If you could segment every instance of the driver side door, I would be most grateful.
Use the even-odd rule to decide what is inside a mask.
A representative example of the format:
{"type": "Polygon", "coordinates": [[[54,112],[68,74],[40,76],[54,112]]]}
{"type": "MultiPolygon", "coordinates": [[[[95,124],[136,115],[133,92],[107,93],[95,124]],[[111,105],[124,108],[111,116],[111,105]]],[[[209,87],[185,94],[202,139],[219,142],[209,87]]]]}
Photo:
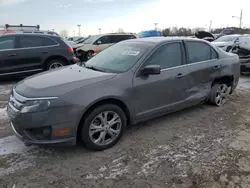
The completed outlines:
{"type": "Polygon", "coordinates": [[[184,55],[184,50],[182,42],[171,42],[173,43],[168,43],[161,46],[156,49],[145,62],[139,71],[141,71],[145,66],[150,65],[158,65],[162,68],[160,74],[156,75],[151,75],[145,76],[138,74],[133,78],[134,94],[134,100],[135,114],[138,121],[152,118],[152,117],[156,116],[182,108],[186,98],[186,92],[188,89],[186,77],[188,75],[188,71],[185,62],[184,55]]]}

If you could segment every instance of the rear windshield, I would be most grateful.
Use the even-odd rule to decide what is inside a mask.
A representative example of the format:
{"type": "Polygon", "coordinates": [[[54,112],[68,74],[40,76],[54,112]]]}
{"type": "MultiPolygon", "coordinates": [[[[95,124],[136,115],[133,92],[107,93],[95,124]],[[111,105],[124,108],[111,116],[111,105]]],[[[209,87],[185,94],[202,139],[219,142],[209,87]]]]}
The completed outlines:
{"type": "Polygon", "coordinates": [[[93,67],[102,71],[107,72],[121,73],[130,70],[143,55],[149,49],[150,49],[151,45],[146,43],[132,42],[122,42],[114,45],[101,52],[101,53],[93,57],[93,58],[86,62],[86,67],[93,67]]]}

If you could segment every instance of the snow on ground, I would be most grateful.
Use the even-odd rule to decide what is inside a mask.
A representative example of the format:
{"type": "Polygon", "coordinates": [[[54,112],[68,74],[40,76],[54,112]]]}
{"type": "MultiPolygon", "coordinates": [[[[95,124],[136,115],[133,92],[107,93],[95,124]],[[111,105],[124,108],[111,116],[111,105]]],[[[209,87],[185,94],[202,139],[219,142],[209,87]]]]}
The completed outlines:
{"type": "Polygon", "coordinates": [[[0,121],[2,121],[8,119],[7,113],[6,109],[7,111],[7,107],[3,108],[0,108],[0,121]]]}

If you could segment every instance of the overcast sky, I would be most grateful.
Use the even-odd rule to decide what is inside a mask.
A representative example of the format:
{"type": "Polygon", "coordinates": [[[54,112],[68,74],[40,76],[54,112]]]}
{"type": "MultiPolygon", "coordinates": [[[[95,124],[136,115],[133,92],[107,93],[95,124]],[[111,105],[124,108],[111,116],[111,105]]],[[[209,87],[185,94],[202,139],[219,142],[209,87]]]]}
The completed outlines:
{"type": "Polygon", "coordinates": [[[102,33],[115,31],[119,28],[123,28],[127,32],[137,32],[149,29],[153,29],[155,22],[159,23],[158,27],[162,29],[166,27],[180,26],[187,27],[204,27],[208,28],[210,20],[212,20],[212,28],[217,27],[238,26],[240,21],[236,18],[232,18],[232,16],[240,16],[240,10],[243,9],[243,27],[250,27],[250,0],[236,0],[238,1],[214,0],[205,1],[203,0],[0,0],[0,25],[6,24],[24,24],[35,25],[40,24],[42,29],[50,30],[55,29],[58,33],[63,29],[67,29],[72,36],[74,29],[78,34],[77,24],[82,24],[81,28],[82,34],[98,34],[98,28],[102,28],[102,33]]]}

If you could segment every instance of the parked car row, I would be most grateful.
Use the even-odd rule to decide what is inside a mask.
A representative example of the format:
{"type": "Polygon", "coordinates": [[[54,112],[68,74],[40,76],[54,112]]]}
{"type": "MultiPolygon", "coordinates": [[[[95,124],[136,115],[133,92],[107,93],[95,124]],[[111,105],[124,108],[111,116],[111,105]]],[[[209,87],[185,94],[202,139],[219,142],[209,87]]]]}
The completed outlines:
{"type": "Polygon", "coordinates": [[[102,35],[95,35],[91,36],[85,40],[84,41],[83,43],[79,43],[74,46],[73,47],[75,53],[77,57],[83,61],[87,61],[88,60],[94,55],[111,46],[116,43],[126,40],[131,39],[133,39],[138,38],[135,35],[131,34],[104,34],[102,35]]]}
{"type": "MultiPolygon", "coordinates": [[[[239,81],[240,69],[239,59],[237,55],[220,50],[204,40],[185,38],[154,37],[122,41],[108,48],[92,58],[84,64],[78,64],[43,73],[26,79],[18,83],[13,89],[7,109],[12,128],[17,136],[26,143],[33,144],[46,144],[70,142],[75,144],[77,139],[90,149],[97,150],[106,149],[116,144],[122,136],[128,124],[134,124],[207,101],[217,106],[221,106],[226,102],[228,95],[234,91],[239,81]]],[[[90,46],[100,47],[105,40],[112,39],[115,35],[104,35],[91,38],[90,46]]]]}
{"type": "Polygon", "coordinates": [[[195,37],[211,42],[214,45],[223,50],[227,52],[234,53],[238,55],[240,59],[241,67],[241,73],[248,72],[250,72],[250,35],[244,34],[246,35],[234,34],[230,34],[234,32],[233,31],[232,29],[227,29],[222,31],[219,35],[215,36],[215,35],[205,31],[200,31],[196,33],[195,32],[195,37]]]}

